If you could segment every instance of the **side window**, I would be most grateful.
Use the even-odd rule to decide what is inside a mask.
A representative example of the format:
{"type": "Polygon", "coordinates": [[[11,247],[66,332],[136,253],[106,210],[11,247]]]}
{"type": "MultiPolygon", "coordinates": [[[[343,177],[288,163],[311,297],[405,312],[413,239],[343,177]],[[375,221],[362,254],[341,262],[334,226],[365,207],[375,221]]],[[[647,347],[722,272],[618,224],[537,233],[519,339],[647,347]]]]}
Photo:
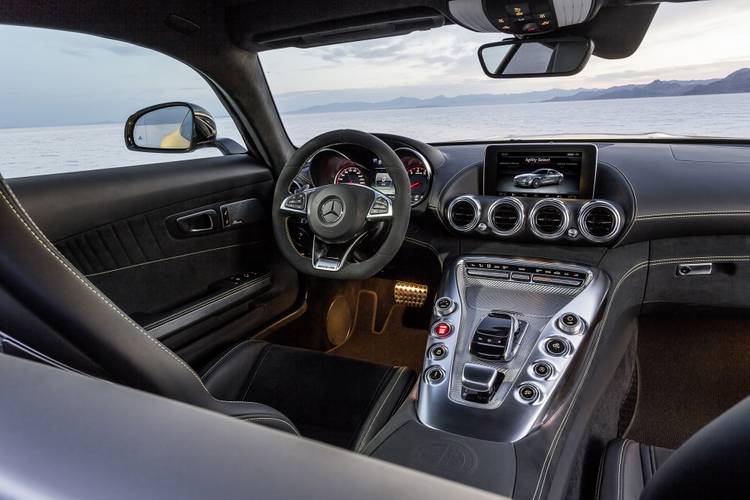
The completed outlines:
{"type": "Polygon", "coordinates": [[[215,118],[219,136],[245,144],[233,121],[206,81],[190,67],[158,52],[129,44],[88,35],[43,29],[0,25],[0,58],[3,75],[0,82],[0,174],[7,178],[166,162],[221,155],[218,149],[210,147],[179,155],[127,150],[124,140],[124,125],[128,116],[143,108],[164,102],[184,101],[196,104],[208,110],[215,118]]]}

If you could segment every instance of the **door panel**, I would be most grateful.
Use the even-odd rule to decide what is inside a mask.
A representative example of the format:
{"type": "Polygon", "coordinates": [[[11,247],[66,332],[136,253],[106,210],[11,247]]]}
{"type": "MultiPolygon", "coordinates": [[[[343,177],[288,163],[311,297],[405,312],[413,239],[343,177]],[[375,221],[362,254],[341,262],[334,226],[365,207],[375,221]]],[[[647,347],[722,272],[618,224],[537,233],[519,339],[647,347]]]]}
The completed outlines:
{"type": "MultiPolygon", "coordinates": [[[[292,307],[297,298],[297,275],[268,248],[273,248],[269,208],[273,192],[273,178],[268,169],[244,155],[230,156],[142,166],[12,179],[9,183],[31,216],[66,257],[119,307],[169,345],[191,351],[195,363],[211,355],[229,341],[221,327],[247,316],[247,330],[239,333],[235,324],[233,336],[250,334],[249,329],[262,325],[292,307]],[[212,210],[210,230],[194,232],[177,222],[181,217],[212,210]],[[197,343],[202,346],[198,354],[190,346],[197,343]]],[[[194,221],[205,225],[207,219],[194,221]]]]}

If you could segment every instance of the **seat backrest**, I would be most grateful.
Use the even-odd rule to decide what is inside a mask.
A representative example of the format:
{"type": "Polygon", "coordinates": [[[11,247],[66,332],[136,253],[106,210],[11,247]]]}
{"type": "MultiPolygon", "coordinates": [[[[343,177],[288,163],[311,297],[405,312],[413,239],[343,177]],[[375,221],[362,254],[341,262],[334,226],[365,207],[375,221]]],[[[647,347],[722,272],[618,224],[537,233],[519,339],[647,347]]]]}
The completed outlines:
{"type": "Polygon", "coordinates": [[[52,358],[56,352],[66,352],[66,362],[79,363],[75,368],[89,373],[94,365],[114,381],[136,388],[188,403],[206,406],[206,399],[211,397],[197,374],[180,358],[160,342],[152,337],[106,297],[63,256],[34,223],[19,202],[4,179],[0,178],[0,330],[52,358]]]}
{"type": "Polygon", "coordinates": [[[750,484],[747,479],[750,469],[750,396],[707,425],[677,449],[657,471],[647,484],[641,496],[641,500],[674,499],[745,499],[750,498],[750,484]]]}

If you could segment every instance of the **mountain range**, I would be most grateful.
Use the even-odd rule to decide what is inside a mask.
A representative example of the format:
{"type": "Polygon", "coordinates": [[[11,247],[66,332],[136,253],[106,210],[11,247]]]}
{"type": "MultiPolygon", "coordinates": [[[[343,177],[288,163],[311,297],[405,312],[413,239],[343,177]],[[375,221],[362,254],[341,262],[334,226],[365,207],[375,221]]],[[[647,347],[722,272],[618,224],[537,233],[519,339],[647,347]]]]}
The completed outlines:
{"type": "Polygon", "coordinates": [[[616,99],[722,94],[750,92],[750,68],[745,68],[734,72],[722,79],[700,80],[672,80],[668,81],[656,80],[650,83],[618,86],[602,89],[580,89],[568,90],[560,89],[510,94],[472,94],[449,97],[442,95],[430,98],[401,97],[385,101],[375,102],[356,101],[333,103],[303,108],[292,112],[297,114],[424,108],[508,104],[616,99]]]}
{"type": "Polygon", "coordinates": [[[750,92],[750,68],[745,68],[734,72],[722,79],[687,81],[668,81],[656,80],[646,85],[630,85],[613,87],[606,89],[584,90],[573,95],[553,97],[550,102],[612,99],[621,99],[651,97],[685,96],[690,95],[706,95],[750,92]]]}

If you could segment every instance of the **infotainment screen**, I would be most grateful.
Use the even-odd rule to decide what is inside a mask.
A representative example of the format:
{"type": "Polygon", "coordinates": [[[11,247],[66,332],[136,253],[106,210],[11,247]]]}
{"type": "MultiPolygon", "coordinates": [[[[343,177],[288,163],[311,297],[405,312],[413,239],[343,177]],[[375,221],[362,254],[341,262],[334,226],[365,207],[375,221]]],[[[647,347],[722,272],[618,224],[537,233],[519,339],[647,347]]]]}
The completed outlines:
{"type": "Polygon", "coordinates": [[[499,145],[487,147],[484,169],[484,191],[485,195],[593,199],[597,160],[597,147],[590,144],[515,144],[513,145],[499,145]]]}

